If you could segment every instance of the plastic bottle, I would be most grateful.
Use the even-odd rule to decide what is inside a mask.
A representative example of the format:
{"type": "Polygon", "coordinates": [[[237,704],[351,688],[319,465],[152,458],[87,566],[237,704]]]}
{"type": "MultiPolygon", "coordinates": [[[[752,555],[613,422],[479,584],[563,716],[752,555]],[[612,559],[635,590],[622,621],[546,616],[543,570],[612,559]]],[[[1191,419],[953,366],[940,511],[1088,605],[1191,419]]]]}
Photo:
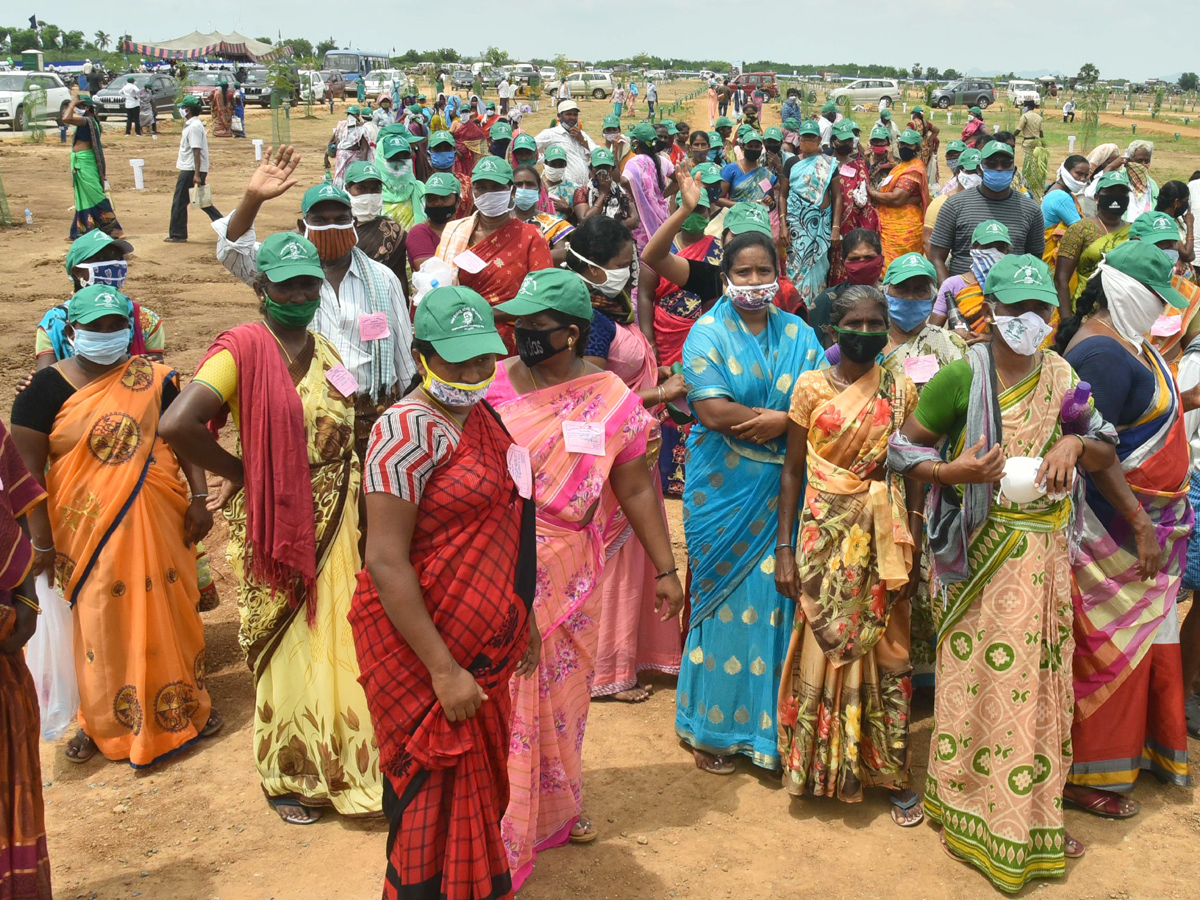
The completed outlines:
{"type": "Polygon", "coordinates": [[[1089,401],[1091,397],[1091,387],[1089,383],[1081,381],[1077,385],[1074,390],[1067,393],[1064,397],[1060,414],[1063,434],[1087,434],[1091,416],[1089,401]]]}
{"type": "Polygon", "coordinates": [[[25,221],[26,225],[33,225],[33,215],[30,208],[26,207],[24,211],[25,221]]]}

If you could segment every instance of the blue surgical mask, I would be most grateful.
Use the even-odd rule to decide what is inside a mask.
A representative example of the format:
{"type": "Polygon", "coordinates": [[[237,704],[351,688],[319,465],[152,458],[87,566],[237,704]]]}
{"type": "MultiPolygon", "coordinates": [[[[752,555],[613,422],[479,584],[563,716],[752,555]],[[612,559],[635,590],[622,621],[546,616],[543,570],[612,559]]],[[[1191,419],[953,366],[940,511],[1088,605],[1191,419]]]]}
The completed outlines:
{"type": "Polygon", "coordinates": [[[906,333],[913,331],[927,319],[932,312],[933,304],[933,299],[925,300],[910,300],[896,297],[889,294],[885,294],[887,301],[890,320],[902,331],[906,333]]]}
{"type": "Polygon", "coordinates": [[[443,171],[451,169],[454,165],[456,157],[456,151],[450,150],[448,151],[434,151],[430,153],[430,157],[432,164],[435,169],[443,171]]]}
{"type": "Polygon", "coordinates": [[[994,170],[994,169],[982,168],[982,185],[992,191],[1002,191],[1010,188],[1015,174],[1015,169],[994,170]]]}
{"type": "Polygon", "coordinates": [[[132,340],[132,329],[128,328],[115,332],[102,332],[90,331],[76,327],[71,343],[75,354],[100,365],[109,365],[115,363],[129,350],[132,340]]]}
{"type": "Polygon", "coordinates": [[[527,210],[535,206],[539,199],[540,193],[537,189],[529,188],[522,188],[518,187],[515,191],[514,200],[516,207],[522,210],[527,210]]]}
{"type": "Polygon", "coordinates": [[[1178,249],[1163,249],[1162,251],[1167,257],[1173,266],[1178,262],[1180,255],[1178,249]]]}

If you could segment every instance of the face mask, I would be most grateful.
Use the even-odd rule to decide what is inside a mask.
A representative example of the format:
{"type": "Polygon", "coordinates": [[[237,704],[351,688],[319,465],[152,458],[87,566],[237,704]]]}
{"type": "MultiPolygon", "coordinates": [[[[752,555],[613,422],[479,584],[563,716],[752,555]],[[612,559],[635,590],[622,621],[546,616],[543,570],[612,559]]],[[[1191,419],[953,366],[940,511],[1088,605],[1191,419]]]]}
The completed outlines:
{"type": "Polygon", "coordinates": [[[834,150],[837,155],[842,156],[849,154],[853,148],[853,142],[847,141],[834,141],[833,146],[834,150]]]}
{"type": "Polygon", "coordinates": [[[425,207],[426,217],[432,222],[436,224],[443,224],[451,220],[454,216],[457,210],[457,206],[441,207],[435,207],[427,205],[425,207]]]}
{"type": "Polygon", "coordinates": [[[1058,172],[1059,178],[1068,189],[1071,194],[1076,195],[1080,193],[1087,187],[1088,181],[1080,181],[1074,178],[1061,164],[1058,172]]]}
{"type": "Polygon", "coordinates": [[[960,171],[956,177],[963,189],[971,189],[978,186],[982,183],[982,178],[979,174],[970,172],[960,171]]]}
{"type": "Polygon", "coordinates": [[[856,363],[873,362],[886,345],[888,340],[888,331],[872,332],[862,332],[839,329],[835,327],[838,337],[838,346],[844,358],[856,363]]]}
{"type": "Polygon", "coordinates": [[[87,271],[87,275],[80,279],[82,285],[86,286],[95,285],[107,285],[118,289],[122,287],[127,277],[129,264],[124,260],[95,263],[82,263],[78,267],[87,271]]]}
{"type": "Polygon", "coordinates": [[[585,282],[592,288],[607,297],[612,298],[616,297],[625,289],[629,282],[631,270],[631,265],[615,269],[608,269],[593,262],[569,247],[568,252],[589,266],[600,269],[606,273],[606,280],[602,284],[596,285],[584,278],[585,282]]]}
{"type": "Polygon", "coordinates": [[[743,154],[745,159],[752,162],[756,161],[761,157],[762,151],[761,149],[744,149],[743,154]]]}
{"type": "Polygon", "coordinates": [[[357,233],[353,223],[316,226],[305,223],[305,237],[315,245],[320,259],[324,262],[330,262],[343,258],[357,243],[357,233]]]}
{"type": "Polygon", "coordinates": [[[708,151],[707,156],[707,161],[711,162],[716,160],[718,155],[720,151],[720,148],[713,148],[708,151]]]}
{"type": "Polygon", "coordinates": [[[507,155],[509,141],[504,140],[490,142],[489,151],[491,155],[503,158],[507,155]]]}
{"type": "Polygon", "coordinates": [[[516,207],[522,210],[527,210],[533,208],[540,198],[540,193],[537,189],[529,188],[517,188],[514,197],[514,202],[516,207]]]}
{"type": "Polygon", "coordinates": [[[984,168],[982,174],[982,185],[992,191],[1001,191],[1009,189],[1012,183],[1015,173],[1015,169],[996,170],[984,168]]]}
{"type": "Polygon", "coordinates": [[[958,157],[955,157],[954,160],[947,159],[947,166],[951,173],[957,173],[960,167],[958,161],[958,157]]]}
{"type": "Polygon", "coordinates": [[[551,342],[551,335],[571,326],[561,326],[543,331],[514,327],[514,335],[519,357],[526,366],[531,368],[563,352],[568,348],[554,348],[551,342]]]}
{"type": "Polygon", "coordinates": [[[445,171],[450,169],[454,166],[456,155],[456,151],[450,150],[448,151],[436,151],[430,153],[431,162],[434,168],[441,171],[445,171]]]}
{"type": "Polygon", "coordinates": [[[721,196],[721,185],[713,185],[706,188],[710,202],[710,204],[715,203],[721,196]]]}
{"type": "Polygon", "coordinates": [[[890,319],[902,331],[906,333],[911,332],[924,323],[932,311],[933,305],[933,300],[908,300],[885,294],[887,300],[890,319]]]}
{"type": "Polygon", "coordinates": [[[881,254],[870,258],[848,260],[844,263],[848,278],[852,284],[863,285],[875,285],[883,271],[884,259],[881,254]]]}
{"type": "Polygon", "coordinates": [[[102,332],[88,331],[77,327],[71,342],[75,354],[99,365],[110,365],[116,362],[127,353],[132,341],[132,328],[126,328],[116,332],[102,332]]]}
{"type": "Polygon", "coordinates": [[[1020,356],[1029,356],[1035,353],[1052,330],[1052,326],[1034,312],[1026,312],[1019,316],[994,316],[993,325],[1007,346],[1020,356]]]}
{"type": "Polygon", "coordinates": [[[370,193],[372,194],[351,195],[351,209],[356,221],[361,222],[366,222],[378,217],[382,214],[383,202],[382,193],[370,193]]]}
{"type": "Polygon", "coordinates": [[[902,161],[909,161],[916,157],[917,151],[914,147],[903,146],[899,148],[898,155],[902,161]]]}
{"type": "Polygon", "coordinates": [[[992,248],[990,249],[970,249],[971,268],[981,288],[985,284],[987,276],[991,269],[1005,254],[1000,250],[992,248]]]}
{"type": "Polygon", "coordinates": [[[482,382],[475,384],[452,383],[442,380],[433,372],[424,356],[419,356],[426,371],[422,384],[425,391],[437,401],[452,407],[470,407],[482,400],[494,378],[494,373],[482,382]]]}
{"type": "Polygon", "coordinates": [[[1178,249],[1165,249],[1162,251],[1167,257],[1173,266],[1178,262],[1180,255],[1178,249]]]}
{"type": "Polygon", "coordinates": [[[691,233],[702,233],[707,226],[708,220],[706,216],[700,213],[691,213],[684,221],[682,225],[682,230],[691,233]]]}
{"type": "Polygon", "coordinates": [[[872,145],[871,150],[874,155],[878,157],[882,157],[887,155],[889,151],[889,147],[885,145],[883,146],[872,145]]]}
{"type": "Polygon", "coordinates": [[[512,210],[511,197],[509,191],[493,191],[488,193],[476,194],[474,198],[475,206],[482,215],[491,218],[497,218],[512,210]]]}
{"type": "Polygon", "coordinates": [[[320,305],[320,299],[298,303],[283,303],[272,300],[268,295],[264,301],[267,314],[275,322],[286,329],[299,329],[306,328],[313,320],[320,305]]]}
{"type": "Polygon", "coordinates": [[[709,150],[705,149],[706,150],[695,150],[690,153],[692,164],[698,164],[709,161],[709,150]]]}
{"type": "Polygon", "coordinates": [[[1117,192],[1101,198],[1097,198],[1098,206],[1102,209],[1114,215],[1123,215],[1129,207],[1131,196],[1129,192],[1117,192]]]}
{"type": "Polygon", "coordinates": [[[726,289],[726,295],[734,306],[740,309],[751,311],[760,310],[769,305],[779,290],[778,280],[767,284],[757,285],[739,285],[729,284],[726,289]]]}
{"type": "Polygon", "coordinates": [[[543,176],[548,183],[553,184],[559,184],[565,179],[566,167],[554,167],[547,165],[544,169],[543,176]]]}

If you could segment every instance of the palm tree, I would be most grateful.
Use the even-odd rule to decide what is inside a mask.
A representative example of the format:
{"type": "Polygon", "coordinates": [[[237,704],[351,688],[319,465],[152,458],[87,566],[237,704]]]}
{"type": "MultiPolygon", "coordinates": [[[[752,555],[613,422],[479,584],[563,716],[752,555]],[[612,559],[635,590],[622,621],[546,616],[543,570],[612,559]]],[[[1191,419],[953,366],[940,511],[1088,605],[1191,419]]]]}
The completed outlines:
{"type": "Polygon", "coordinates": [[[94,35],[96,43],[100,50],[105,50],[111,42],[111,36],[102,30],[98,30],[94,35]]]}

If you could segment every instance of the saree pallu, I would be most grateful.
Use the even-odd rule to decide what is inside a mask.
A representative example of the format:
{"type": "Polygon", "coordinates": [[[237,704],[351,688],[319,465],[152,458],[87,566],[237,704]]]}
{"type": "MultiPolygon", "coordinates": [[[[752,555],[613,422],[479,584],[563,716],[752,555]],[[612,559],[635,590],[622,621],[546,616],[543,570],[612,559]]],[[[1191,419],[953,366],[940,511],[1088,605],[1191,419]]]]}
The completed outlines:
{"type": "MultiPolygon", "coordinates": [[[[104,189],[102,173],[93,150],[72,151],[70,155],[75,212],[69,236],[73,240],[93,229],[98,228],[113,237],[118,238],[123,235],[123,231],[104,189]]],[[[93,128],[100,127],[94,123],[93,128]]]]}
{"type": "MultiPolygon", "coordinates": [[[[861,153],[857,153],[849,162],[840,164],[837,171],[839,189],[842,195],[842,217],[840,225],[840,234],[845,235],[858,228],[863,228],[879,232],[879,216],[869,198],[864,198],[860,205],[859,198],[863,198],[870,175],[869,167],[861,153]]],[[[841,284],[847,280],[840,242],[830,247],[831,271],[828,284],[841,284]]]]}
{"type": "Polygon", "coordinates": [[[674,187],[670,176],[673,169],[659,157],[644,153],[637,153],[630,156],[624,167],[623,174],[628,183],[630,193],[639,215],[639,224],[632,231],[637,251],[641,253],[651,236],[659,229],[669,216],[665,191],[674,187]],[[664,187],[659,186],[660,174],[664,187]]]}
{"type": "Polygon", "coordinates": [[[914,547],[906,522],[904,480],[886,470],[889,437],[902,425],[916,402],[916,386],[881,366],[877,366],[834,397],[823,372],[801,374],[793,391],[791,418],[808,429],[805,494],[801,503],[798,572],[801,595],[782,672],[778,708],[778,739],[784,785],[789,793],[836,796],[843,801],[861,801],[864,786],[907,786],[909,745],[909,701],[912,693],[907,602],[896,607],[893,593],[908,581],[914,547]]]}
{"type": "Polygon", "coordinates": [[[836,168],[832,158],[819,154],[812,157],[800,158],[791,170],[787,200],[787,222],[790,238],[786,261],[787,273],[795,285],[806,308],[826,288],[829,271],[829,252],[831,247],[832,205],[828,193],[836,168]]]}
{"type": "Polygon", "coordinates": [[[901,207],[880,205],[877,210],[880,222],[880,234],[885,265],[908,252],[924,252],[922,239],[925,213],[929,203],[929,191],[925,167],[919,158],[897,163],[886,178],[880,183],[879,190],[895,191],[906,190],[910,195],[909,200],[901,207]]]}
{"type": "Polygon", "coordinates": [[[987,334],[990,327],[982,289],[977,280],[967,283],[964,278],[964,287],[954,295],[953,301],[963,321],[972,332],[978,334],[987,334]]]}
{"type": "MultiPolygon", "coordinates": [[[[765,769],[779,769],[776,720],[780,671],[796,606],[775,588],[774,526],[786,437],[755,445],[708,429],[698,422],[692,426],[687,440],[689,469],[683,516],[688,550],[692,605],[677,691],[676,733],[688,746],[716,755],[743,754],[765,769]]],[[[750,333],[728,299],[724,298],[693,327],[683,350],[684,375],[690,387],[689,402],[722,397],[752,407],[786,411],[796,375],[819,366],[824,352],[811,328],[797,317],[769,305],[767,326],[759,336],[750,333]]]]}
{"type": "MultiPolygon", "coordinates": [[[[1068,531],[1071,501],[1042,499],[1026,506],[993,502],[984,524],[971,535],[967,555],[970,578],[950,585],[932,599],[938,639],[934,714],[924,804],[931,819],[942,826],[950,849],[979,869],[997,888],[1014,893],[1033,878],[1062,876],[1065,870],[1062,792],[1071,763],[1072,649],[1068,531]]],[[[1010,457],[1042,455],[1062,436],[1058,415],[1063,397],[1079,380],[1063,358],[1047,353],[1040,368],[999,396],[1003,448],[1010,457]]],[[[947,457],[954,458],[963,451],[961,435],[947,457]]]]}
{"type": "Polygon", "coordinates": [[[523,536],[524,505],[508,472],[506,454],[512,441],[489,407],[479,405],[469,414],[458,444],[449,459],[432,471],[419,502],[411,554],[427,610],[456,662],[471,672],[489,698],[469,720],[451,724],[437,700],[426,667],[389,620],[369,572],[362,570],[349,616],[371,719],[379,743],[384,782],[384,810],[390,823],[384,893],[388,900],[423,898],[453,900],[495,900],[512,896],[512,881],[499,825],[508,801],[509,680],[528,643],[532,583],[518,585],[523,569],[532,574],[535,563],[532,528],[523,536]]]}
{"type": "MultiPolygon", "coordinates": [[[[332,388],[324,374],[341,361],[330,343],[316,335],[312,359],[305,371],[289,371],[303,409],[304,439],[311,478],[316,545],[315,603],[297,603],[255,575],[247,533],[247,506],[244,490],[236,493],[224,511],[230,530],[227,557],[238,586],[240,625],[238,637],[255,681],[253,752],[265,795],[272,800],[289,799],[309,807],[333,807],[341,816],[377,816],[381,810],[382,789],[378,750],[359,674],[348,616],[359,567],[357,497],[362,474],[354,449],[353,402],[332,388]],[[311,622],[305,609],[315,605],[311,622]]],[[[239,371],[239,379],[252,379],[252,373],[239,371]]],[[[240,436],[234,454],[242,454],[240,436]]]]}
{"type": "Polygon", "coordinates": [[[530,451],[537,509],[537,573],[533,609],[543,642],[536,677],[509,681],[513,704],[508,772],[511,795],[501,827],[516,891],[530,874],[538,852],[565,844],[582,810],[582,752],[599,635],[600,597],[595,590],[606,557],[595,513],[613,467],[643,457],[652,420],[637,397],[612,373],[604,372],[518,395],[510,383],[505,363],[500,363],[489,396],[513,439],[530,451]],[[587,422],[602,425],[606,450],[603,456],[567,453],[562,430],[565,422],[587,422]]]}
{"type": "Polygon", "coordinates": [[[1164,310],[1163,316],[1175,316],[1180,318],[1180,328],[1174,334],[1166,336],[1151,335],[1150,340],[1168,363],[1173,374],[1177,374],[1178,360],[1182,353],[1184,339],[1200,307],[1200,288],[1193,282],[1176,274],[1171,279],[1172,286],[1188,301],[1188,305],[1180,311],[1169,305],[1164,310]]]}
{"type": "Polygon", "coordinates": [[[1190,469],[1188,447],[1178,389],[1162,357],[1149,346],[1157,383],[1154,400],[1144,414],[1121,433],[1117,453],[1131,490],[1149,516],[1163,551],[1163,567],[1151,582],[1138,576],[1136,543],[1130,524],[1111,507],[1088,477],[1082,548],[1073,569],[1075,723],[1072,731],[1075,761],[1069,779],[1072,784],[1126,793],[1131,791],[1141,768],[1168,783],[1190,784],[1177,602],[1194,514],[1187,501],[1190,469]]]}
{"type": "Polygon", "coordinates": [[[198,605],[196,551],[184,545],[184,523],[189,493],[173,451],[157,436],[163,387],[176,373],[143,357],[134,358],[74,393],[62,406],[51,434],[47,484],[50,518],[57,554],[55,565],[57,583],[75,612],[74,648],[80,696],[79,725],[108,759],[128,759],[134,767],[148,766],[197,739],[212,707],[205,685],[205,643],[198,605]]]}

